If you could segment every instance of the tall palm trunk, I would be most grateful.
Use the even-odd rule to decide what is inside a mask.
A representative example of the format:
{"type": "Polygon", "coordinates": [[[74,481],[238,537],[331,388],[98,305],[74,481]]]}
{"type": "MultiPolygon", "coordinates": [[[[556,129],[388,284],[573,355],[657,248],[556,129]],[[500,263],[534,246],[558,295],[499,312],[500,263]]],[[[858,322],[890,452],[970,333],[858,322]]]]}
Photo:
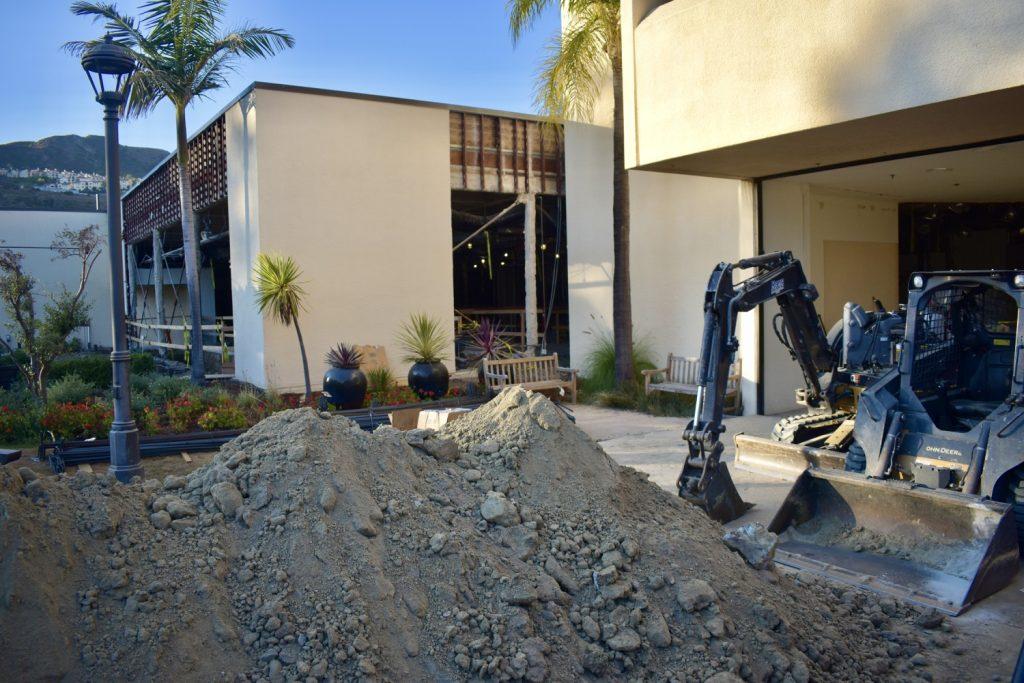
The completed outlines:
{"type": "Polygon", "coordinates": [[[205,380],[205,367],[203,351],[199,248],[196,222],[193,210],[191,181],[188,169],[189,161],[189,152],[184,108],[178,107],[176,114],[177,144],[183,249],[188,295],[191,326],[190,345],[191,375],[193,384],[203,384],[205,380]]]}
{"type": "Polygon", "coordinates": [[[621,387],[634,380],[630,269],[629,177],[625,168],[624,147],[625,138],[624,132],[621,41],[609,41],[609,54],[611,65],[614,102],[613,121],[613,239],[614,259],[613,282],[613,330],[615,349],[615,375],[617,384],[621,387]]]}
{"type": "Polygon", "coordinates": [[[293,316],[292,321],[294,325],[298,340],[302,360],[305,383],[305,401],[308,403],[311,397],[311,386],[308,362],[304,343],[297,316],[293,316]]]}

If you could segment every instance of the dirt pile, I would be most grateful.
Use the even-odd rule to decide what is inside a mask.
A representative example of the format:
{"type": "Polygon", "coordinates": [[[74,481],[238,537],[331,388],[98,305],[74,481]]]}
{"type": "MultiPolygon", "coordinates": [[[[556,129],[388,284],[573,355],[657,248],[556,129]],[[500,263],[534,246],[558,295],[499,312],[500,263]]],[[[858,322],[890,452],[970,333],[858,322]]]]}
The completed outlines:
{"type": "Polygon", "coordinates": [[[569,680],[583,678],[717,681],[928,680],[932,652],[961,651],[944,620],[872,595],[751,569],[721,542],[722,528],[629,468],[620,468],[544,397],[513,388],[440,433],[386,428],[367,434],[350,421],[304,409],[274,415],[222,449],[212,463],[188,475],[123,486],[86,473],[42,479],[0,468],[0,644],[4,673],[15,678],[269,680],[569,680]]]}

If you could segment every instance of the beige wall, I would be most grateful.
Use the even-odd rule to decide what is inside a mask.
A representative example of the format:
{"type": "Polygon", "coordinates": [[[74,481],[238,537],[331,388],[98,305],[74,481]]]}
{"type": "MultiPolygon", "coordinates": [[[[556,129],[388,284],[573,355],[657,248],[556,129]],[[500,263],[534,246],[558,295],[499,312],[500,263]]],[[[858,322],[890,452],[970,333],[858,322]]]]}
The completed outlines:
{"type": "MultiPolygon", "coordinates": [[[[647,339],[660,365],[670,352],[695,356],[699,354],[703,315],[703,295],[713,267],[722,261],[734,261],[742,254],[753,254],[753,205],[749,185],[737,181],[634,171],[630,173],[631,232],[631,283],[634,326],[637,337],[647,339]]],[[[568,258],[570,337],[574,365],[581,367],[598,333],[611,331],[613,255],[611,228],[611,133],[609,128],[583,124],[566,124],[568,258]]],[[[745,357],[745,405],[751,410],[755,407],[756,357],[756,325],[748,324],[741,352],[745,357]]]]}
{"type": "MultiPolygon", "coordinates": [[[[325,368],[323,353],[339,342],[385,346],[393,371],[403,379],[408,368],[393,340],[400,324],[413,312],[426,312],[450,328],[453,312],[449,162],[449,119],[448,110],[358,99],[256,89],[251,114],[258,122],[255,164],[249,163],[249,233],[235,241],[246,211],[244,195],[241,109],[232,112],[228,144],[234,173],[230,172],[232,248],[236,332],[243,334],[254,328],[249,264],[257,251],[276,252],[294,257],[304,272],[307,311],[300,317],[314,389],[318,388],[325,368]]],[[[263,383],[287,391],[300,390],[303,381],[295,331],[270,320],[262,322],[263,383]]],[[[241,364],[250,378],[260,379],[250,350],[241,364]]]]}
{"type": "MultiPolygon", "coordinates": [[[[36,295],[37,314],[41,316],[49,295],[59,291],[62,286],[77,287],[79,273],[76,262],[70,260],[54,259],[56,254],[48,249],[26,249],[17,247],[48,247],[58,232],[66,228],[77,229],[93,224],[99,225],[102,245],[101,252],[90,275],[85,296],[91,307],[91,323],[87,334],[78,336],[82,341],[109,348],[111,344],[110,263],[107,255],[106,236],[106,215],[102,213],[39,211],[0,211],[0,239],[3,247],[11,248],[24,256],[23,264],[26,272],[37,280],[36,295]]],[[[0,333],[7,339],[14,339],[9,329],[7,316],[0,309],[0,333]]]]}
{"type": "Polygon", "coordinates": [[[839,127],[831,137],[780,138],[784,143],[771,150],[774,164],[799,163],[788,170],[964,141],[990,139],[1022,131],[1019,109],[1024,81],[1024,4],[1017,0],[674,0],[627,0],[623,1],[625,111],[628,167],[679,160],[670,170],[749,177],[781,171],[743,158],[748,151],[738,145],[862,120],[859,137],[844,135],[839,127]],[[984,106],[961,98],[994,92],[1004,107],[984,106]],[[902,118],[870,118],[896,111],[912,112],[902,118]],[[947,108],[930,110],[918,108],[949,101],[947,108]],[[724,150],[712,159],[711,150],[724,150]],[[1004,105],[1017,103],[1015,112],[1004,105]]]}
{"type": "MultiPolygon", "coordinates": [[[[888,307],[895,307],[898,300],[898,260],[892,257],[898,249],[898,204],[895,200],[870,197],[834,189],[816,187],[794,180],[776,180],[763,183],[764,248],[766,252],[789,250],[801,261],[808,279],[817,287],[820,295],[816,305],[827,331],[841,316],[842,305],[847,301],[853,301],[867,308],[871,305],[870,296],[879,296],[888,307]],[[840,281],[830,277],[831,272],[859,272],[859,278],[840,281]],[[884,252],[878,259],[863,261],[865,253],[873,250],[884,252]],[[845,243],[849,248],[834,248],[845,243]]],[[[800,370],[776,338],[770,326],[778,307],[768,303],[764,315],[765,413],[784,412],[795,408],[793,390],[804,385],[800,370]]]]}

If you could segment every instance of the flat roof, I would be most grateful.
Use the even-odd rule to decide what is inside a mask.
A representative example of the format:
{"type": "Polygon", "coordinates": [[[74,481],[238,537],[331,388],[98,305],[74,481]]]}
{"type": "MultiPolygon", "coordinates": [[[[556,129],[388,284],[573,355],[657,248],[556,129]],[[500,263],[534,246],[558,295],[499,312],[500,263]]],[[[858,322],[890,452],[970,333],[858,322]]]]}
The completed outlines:
{"type": "MultiPolygon", "coordinates": [[[[531,114],[467,106],[431,101],[395,97],[373,94],[258,81],[254,81],[233,98],[189,137],[189,142],[199,135],[247,95],[256,90],[265,90],[298,94],[355,99],[400,105],[432,108],[476,114],[542,122],[549,121],[547,117],[531,114]]],[[[152,168],[130,189],[121,195],[122,201],[138,188],[152,175],[166,163],[174,159],[177,151],[172,151],[152,168]]]]}

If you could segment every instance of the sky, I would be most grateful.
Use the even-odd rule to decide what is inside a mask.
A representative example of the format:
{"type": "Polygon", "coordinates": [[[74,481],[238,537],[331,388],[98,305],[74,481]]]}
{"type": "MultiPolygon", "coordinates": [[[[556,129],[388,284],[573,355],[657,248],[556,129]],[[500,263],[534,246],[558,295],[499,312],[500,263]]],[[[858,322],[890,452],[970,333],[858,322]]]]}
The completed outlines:
{"type": "MultiPolygon", "coordinates": [[[[284,29],[296,37],[296,46],[268,60],[241,61],[228,86],[209,100],[197,102],[188,112],[189,133],[195,132],[250,83],[256,80],[533,113],[533,82],[546,45],[558,29],[558,8],[547,12],[517,46],[513,47],[508,31],[504,0],[227,0],[226,29],[245,22],[284,29]]],[[[63,41],[101,36],[102,26],[69,12],[70,0],[0,0],[0,62],[5,66],[0,111],[0,142],[31,140],[58,134],[102,134],[101,112],[77,59],[61,50],[63,41]]],[[[121,122],[121,144],[171,149],[174,145],[173,110],[165,104],[145,118],[121,122]]],[[[117,2],[120,11],[132,14],[140,3],[134,0],[117,2]]]]}

